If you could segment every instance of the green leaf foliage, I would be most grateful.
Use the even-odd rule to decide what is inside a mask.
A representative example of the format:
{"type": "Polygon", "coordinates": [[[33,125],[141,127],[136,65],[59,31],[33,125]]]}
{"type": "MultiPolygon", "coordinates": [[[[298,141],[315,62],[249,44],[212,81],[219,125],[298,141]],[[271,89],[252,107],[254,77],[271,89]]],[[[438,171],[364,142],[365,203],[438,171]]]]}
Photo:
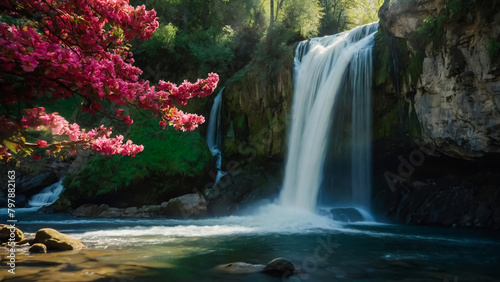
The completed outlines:
{"type": "Polygon", "coordinates": [[[92,197],[118,191],[132,185],[137,185],[148,182],[148,186],[143,188],[146,193],[160,192],[165,189],[175,189],[180,187],[169,186],[169,179],[173,177],[177,178],[203,176],[207,174],[211,166],[212,158],[205,141],[198,132],[180,132],[169,128],[162,130],[157,120],[136,116],[128,137],[136,143],[144,145],[145,149],[135,157],[109,156],[95,156],[82,171],[76,175],[69,175],[64,182],[67,193],[76,196],[92,197]]]}

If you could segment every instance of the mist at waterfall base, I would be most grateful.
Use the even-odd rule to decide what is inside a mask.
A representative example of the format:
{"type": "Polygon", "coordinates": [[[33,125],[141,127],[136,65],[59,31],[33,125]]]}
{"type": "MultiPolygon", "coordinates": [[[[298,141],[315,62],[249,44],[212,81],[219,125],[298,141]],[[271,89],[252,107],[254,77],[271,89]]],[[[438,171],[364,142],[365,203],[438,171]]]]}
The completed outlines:
{"type": "MultiPolygon", "coordinates": [[[[68,215],[34,214],[20,214],[17,227],[28,233],[34,233],[40,228],[51,227],[80,240],[88,247],[83,250],[42,254],[17,253],[16,276],[4,277],[6,281],[55,281],[100,281],[278,281],[283,279],[259,273],[247,274],[230,274],[213,271],[216,265],[238,262],[265,264],[276,257],[284,257],[295,265],[298,272],[284,281],[495,281],[499,275],[500,251],[500,232],[391,225],[372,222],[348,223],[333,221],[330,217],[314,213],[318,197],[335,198],[336,192],[321,192],[328,184],[326,175],[332,158],[342,152],[347,161],[343,163],[345,170],[336,173],[344,178],[330,187],[356,187],[354,177],[361,181],[369,180],[369,168],[353,171],[367,163],[360,163],[354,149],[362,148],[361,152],[369,148],[353,127],[364,125],[366,116],[354,114],[360,104],[366,106],[370,98],[347,94],[348,90],[362,86],[351,82],[367,79],[369,74],[362,74],[355,69],[368,66],[358,60],[369,55],[376,26],[370,25],[346,33],[301,43],[295,75],[304,67],[320,76],[311,80],[318,89],[338,87],[331,98],[321,91],[298,98],[309,107],[293,110],[310,119],[316,118],[316,123],[294,118],[290,135],[297,134],[296,144],[291,144],[286,171],[292,171],[293,179],[285,180],[282,194],[276,203],[269,203],[243,210],[233,216],[195,220],[153,219],[97,219],[75,218],[68,215]],[[334,62],[340,78],[333,75],[333,67],[319,66],[313,71],[313,57],[334,62]],[[349,143],[333,146],[338,140],[325,141],[341,133],[346,133],[339,140],[351,135],[349,143]],[[291,151],[306,145],[323,152],[324,158],[315,153],[291,151]],[[321,135],[313,140],[308,140],[300,130],[321,135]],[[323,109],[330,114],[326,117],[314,112],[323,109]],[[305,160],[303,155],[311,155],[317,162],[305,160]],[[351,109],[341,114],[338,109],[351,109]],[[334,53],[342,49],[346,54],[334,53]],[[307,166],[314,166],[318,170],[312,170],[307,166]],[[295,185],[306,182],[306,186],[295,185]]],[[[344,193],[344,203],[367,206],[353,194],[359,193],[363,198],[370,197],[368,193],[353,188],[344,193]]],[[[219,127],[212,117],[222,98],[220,93],[215,99],[209,123],[219,127]]],[[[217,130],[211,130],[215,135],[213,144],[217,144],[217,130]]],[[[364,190],[370,186],[357,187],[364,190]]],[[[212,149],[220,147],[208,145],[212,149]]],[[[300,84],[300,78],[294,82],[300,84]]]]}

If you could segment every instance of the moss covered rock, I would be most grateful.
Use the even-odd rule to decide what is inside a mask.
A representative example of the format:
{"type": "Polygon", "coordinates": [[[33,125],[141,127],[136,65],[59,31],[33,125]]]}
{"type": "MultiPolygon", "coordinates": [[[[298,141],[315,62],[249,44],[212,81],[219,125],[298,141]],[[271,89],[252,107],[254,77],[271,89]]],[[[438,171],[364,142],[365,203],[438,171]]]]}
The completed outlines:
{"type": "Polygon", "coordinates": [[[266,66],[256,65],[254,64],[237,74],[238,80],[232,82],[225,90],[223,112],[223,154],[227,157],[261,158],[282,158],[285,152],[287,123],[292,104],[293,90],[293,81],[292,77],[293,67],[293,50],[288,46],[280,57],[280,64],[274,69],[272,74],[266,75],[266,66]]]}

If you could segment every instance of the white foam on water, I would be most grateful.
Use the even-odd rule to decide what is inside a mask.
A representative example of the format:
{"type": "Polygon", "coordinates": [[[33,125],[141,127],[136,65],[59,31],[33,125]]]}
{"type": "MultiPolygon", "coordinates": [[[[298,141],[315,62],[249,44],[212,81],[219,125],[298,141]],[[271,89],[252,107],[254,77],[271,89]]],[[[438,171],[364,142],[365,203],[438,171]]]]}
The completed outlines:
{"type": "MultiPolygon", "coordinates": [[[[179,238],[200,237],[208,237],[238,235],[294,234],[322,233],[326,231],[338,229],[341,225],[326,217],[320,216],[306,211],[284,208],[278,205],[273,204],[257,208],[254,214],[243,216],[232,216],[220,218],[214,218],[195,220],[171,220],[165,219],[162,226],[157,226],[137,225],[133,227],[121,227],[109,230],[93,231],[71,234],[76,238],[86,242],[93,242],[96,244],[126,244],[158,244],[171,241],[179,238]]],[[[114,220],[108,219],[111,224],[114,220]]],[[[98,221],[102,223],[106,221],[98,221]]]]}

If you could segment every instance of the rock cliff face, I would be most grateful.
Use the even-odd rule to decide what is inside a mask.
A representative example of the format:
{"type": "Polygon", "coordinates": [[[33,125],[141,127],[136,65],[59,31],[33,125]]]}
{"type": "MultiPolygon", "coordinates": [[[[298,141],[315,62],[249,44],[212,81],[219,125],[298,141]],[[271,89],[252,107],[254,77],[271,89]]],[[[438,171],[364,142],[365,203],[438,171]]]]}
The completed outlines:
{"type": "MultiPolygon", "coordinates": [[[[488,153],[500,152],[500,71],[498,61],[493,58],[489,46],[498,40],[500,33],[500,10],[497,4],[496,13],[483,11],[481,5],[487,5],[494,10],[495,2],[472,5],[471,1],[461,0],[450,1],[438,0],[421,1],[413,0],[409,1],[395,1],[392,6],[385,5],[380,14],[385,26],[393,36],[406,39],[411,53],[421,52],[425,54],[422,65],[422,72],[417,81],[413,82],[415,89],[414,104],[416,113],[422,126],[422,140],[424,144],[434,143],[439,151],[450,156],[465,158],[482,156],[488,153]],[[422,42],[415,42],[415,33],[435,38],[422,45],[422,42]],[[427,34],[425,28],[433,29],[427,34]],[[418,50],[424,46],[425,50],[418,50]]],[[[425,36],[421,36],[416,39],[420,40],[425,36]]]]}
{"type": "Polygon", "coordinates": [[[375,70],[376,84],[373,101],[374,107],[374,208],[377,215],[402,223],[451,226],[500,228],[500,192],[498,171],[500,146],[500,1],[442,0],[386,0],[379,13],[381,22],[374,55],[377,61],[375,70]]]}
{"type": "Polygon", "coordinates": [[[293,54],[290,47],[290,52],[283,55],[284,59],[282,66],[276,70],[276,74],[266,75],[256,69],[248,69],[241,80],[227,88],[225,93],[222,119],[225,124],[223,131],[223,154],[227,157],[247,156],[247,152],[250,147],[257,158],[283,158],[285,153],[286,135],[289,114],[292,105],[293,87],[293,54]]]}
{"type": "MultiPolygon", "coordinates": [[[[242,207],[263,199],[276,197],[280,190],[284,167],[284,159],[286,144],[287,129],[292,102],[293,90],[293,55],[292,48],[287,48],[288,52],[281,54],[283,59],[281,66],[273,67],[274,73],[265,73],[269,68],[254,64],[250,67],[245,69],[238,81],[227,86],[224,91],[222,110],[222,153],[223,157],[222,170],[227,173],[210,192],[207,197],[209,214],[216,216],[228,215],[238,211],[242,207]]],[[[213,183],[210,183],[205,189],[212,187],[213,183]]],[[[215,179],[215,172],[210,175],[215,179]]]]}

